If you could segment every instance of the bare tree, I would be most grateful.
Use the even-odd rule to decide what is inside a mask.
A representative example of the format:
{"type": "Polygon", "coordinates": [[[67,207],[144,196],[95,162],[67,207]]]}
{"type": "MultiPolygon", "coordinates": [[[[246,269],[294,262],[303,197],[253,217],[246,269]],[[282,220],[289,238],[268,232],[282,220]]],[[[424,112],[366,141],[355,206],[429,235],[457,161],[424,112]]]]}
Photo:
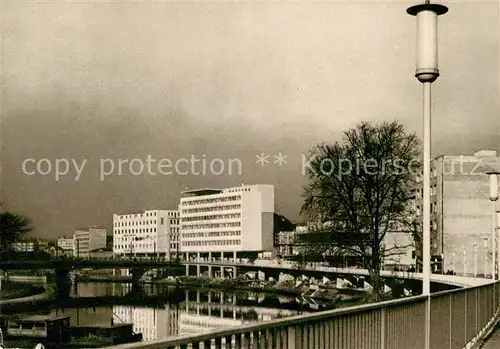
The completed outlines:
{"type": "Polygon", "coordinates": [[[421,168],[419,139],[414,134],[406,133],[402,125],[397,122],[385,122],[375,125],[364,121],[356,127],[345,132],[342,142],[336,142],[332,144],[320,144],[313,148],[309,155],[307,172],[309,182],[304,191],[305,201],[301,210],[310,220],[327,224],[322,224],[319,233],[324,234],[322,240],[322,250],[326,241],[347,255],[358,257],[364,267],[368,269],[373,287],[372,295],[374,300],[379,300],[382,285],[380,272],[383,260],[393,253],[400,253],[390,248],[386,248],[384,242],[387,233],[396,231],[411,234],[415,233],[415,220],[412,205],[414,181],[421,168]]]}

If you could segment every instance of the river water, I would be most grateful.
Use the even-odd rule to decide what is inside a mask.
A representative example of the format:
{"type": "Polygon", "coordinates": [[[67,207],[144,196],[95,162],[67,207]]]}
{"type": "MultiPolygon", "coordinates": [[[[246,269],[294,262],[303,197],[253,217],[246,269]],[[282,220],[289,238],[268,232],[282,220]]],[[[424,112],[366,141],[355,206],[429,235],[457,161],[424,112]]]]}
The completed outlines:
{"type": "Polygon", "coordinates": [[[91,297],[102,297],[107,300],[92,306],[85,305],[68,307],[56,306],[44,313],[55,315],[71,315],[71,326],[81,326],[99,324],[133,323],[134,333],[141,333],[144,341],[156,340],[172,336],[196,333],[281,318],[314,311],[323,308],[333,306],[325,304],[320,305],[314,301],[301,298],[253,292],[233,292],[210,289],[185,288],[181,289],[170,286],[160,285],[143,285],[139,291],[132,289],[130,284],[118,283],[79,283],[73,288],[72,297],[86,298],[91,297]]]}

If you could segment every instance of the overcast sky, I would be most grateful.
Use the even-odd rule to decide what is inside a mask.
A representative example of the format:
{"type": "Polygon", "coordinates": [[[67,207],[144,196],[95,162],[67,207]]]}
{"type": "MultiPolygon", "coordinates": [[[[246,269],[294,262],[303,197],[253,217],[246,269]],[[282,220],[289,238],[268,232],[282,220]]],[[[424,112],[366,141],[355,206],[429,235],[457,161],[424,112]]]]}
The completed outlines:
{"type": "MultiPolygon", "coordinates": [[[[298,219],[304,178],[301,172],[302,154],[318,142],[338,140],[342,132],[362,121],[400,120],[411,132],[421,133],[421,86],[414,77],[416,21],[404,12],[412,1],[291,3],[279,1],[270,3],[196,2],[149,3],[59,2],[1,3],[0,10],[3,21],[2,71],[3,102],[2,199],[8,208],[33,218],[37,236],[52,237],[72,234],[75,228],[96,225],[111,229],[112,213],[139,212],[146,209],[176,209],[181,189],[202,187],[223,187],[248,183],[275,184],[277,210],[293,219],[298,219]],[[202,160],[204,153],[208,162],[217,158],[225,162],[226,169],[222,175],[143,174],[131,175],[126,165],[121,176],[116,172],[100,180],[101,159],[117,164],[119,160],[168,158],[172,162],[192,155],[202,160]],[[87,158],[79,179],[73,170],[57,181],[53,172],[46,176],[23,174],[22,164],[25,159],[74,159],[79,165],[87,158]],[[242,161],[242,174],[227,174],[230,159],[242,161]],[[257,154],[269,155],[270,164],[255,164],[257,154]],[[288,157],[281,167],[273,161],[280,152],[288,157]]],[[[498,2],[468,2],[447,2],[451,12],[440,18],[440,78],[433,85],[433,154],[469,154],[480,148],[496,148],[499,142],[499,45],[500,19],[498,2]]],[[[37,168],[30,162],[27,170],[33,171],[37,168]]]]}

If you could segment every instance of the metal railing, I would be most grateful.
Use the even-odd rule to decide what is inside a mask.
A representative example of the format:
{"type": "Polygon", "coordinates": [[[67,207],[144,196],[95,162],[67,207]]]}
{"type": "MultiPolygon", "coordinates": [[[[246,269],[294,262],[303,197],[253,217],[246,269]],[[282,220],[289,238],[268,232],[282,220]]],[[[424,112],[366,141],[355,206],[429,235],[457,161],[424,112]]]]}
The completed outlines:
{"type": "Polygon", "coordinates": [[[152,342],[136,343],[107,347],[107,349],[171,349],[176,348],[185,349],[189,348],[198,349],[218,348],[233,349],[328,349],[332,348],[349,349],[426,349],[426,339],[430,345],[428,349],[463,349],[479,338],[492,324],[498,313],[500,301],[500,283],[491,284],[435,293],[429,297],[418,296],[291,317],[233,328],[220,330],[193,335],[178,336],[152,342]],[[430,328],[426,331],[426,317],[430,315],[430,328]]]}

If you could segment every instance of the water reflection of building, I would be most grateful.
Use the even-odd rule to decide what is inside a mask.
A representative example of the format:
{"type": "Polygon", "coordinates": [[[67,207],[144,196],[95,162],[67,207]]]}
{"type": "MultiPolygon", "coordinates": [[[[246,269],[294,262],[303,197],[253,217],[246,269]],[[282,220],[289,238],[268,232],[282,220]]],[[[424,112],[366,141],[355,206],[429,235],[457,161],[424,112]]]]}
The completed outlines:
{"type": "Polygon", "coordinates": [[[295,315],[297,312],[290,310],[269,308],[257,306],[266,297],[262,294],[258,294],[252,297],[250,293],[244,295],[247,297],[241,298],[233,293],[226,294],[220,291],[206,290],[202,291],[198,290],[186,291],[186,296],[185,301],[182,305],[179,316],[180,322],[180,330],[182,335],[187,334],[212,330],[219,328],[224,328],[243,325],[249,323],[267,321],[278,318],[295,315]],[[253,300],[255,306],[246,306],[238,305],[238,300],[253,300]]]}
{"type": "Polygon", "coordinates": [[[246,322],[237,319],[220,317],[220,318],[214,316],[204,315],[194,312],[186,312],[181,312],[179,316],[180,324],[182,330],[181,334],[191,334],[218,329],[231,327],[236,326],[241,326],[246,322]]]}
{"type": "Polygon", "coordinates": [[[71,296],[76,297],[92,297],[113,296],[114,284],[108,283],[83,283],[79,282],[73,285],[71,296]]]}
{"type": "Polygon", "coordinates": [[[128,323],[134,323],[134,333],[142,333],[144,341],[154,340],[179,335],[179,322],[178,307],[175,305],[166,304],[163,308],[152,308],[129,306],[113,306],[113,311],[115,318],[115,322],[128,323]]]}

